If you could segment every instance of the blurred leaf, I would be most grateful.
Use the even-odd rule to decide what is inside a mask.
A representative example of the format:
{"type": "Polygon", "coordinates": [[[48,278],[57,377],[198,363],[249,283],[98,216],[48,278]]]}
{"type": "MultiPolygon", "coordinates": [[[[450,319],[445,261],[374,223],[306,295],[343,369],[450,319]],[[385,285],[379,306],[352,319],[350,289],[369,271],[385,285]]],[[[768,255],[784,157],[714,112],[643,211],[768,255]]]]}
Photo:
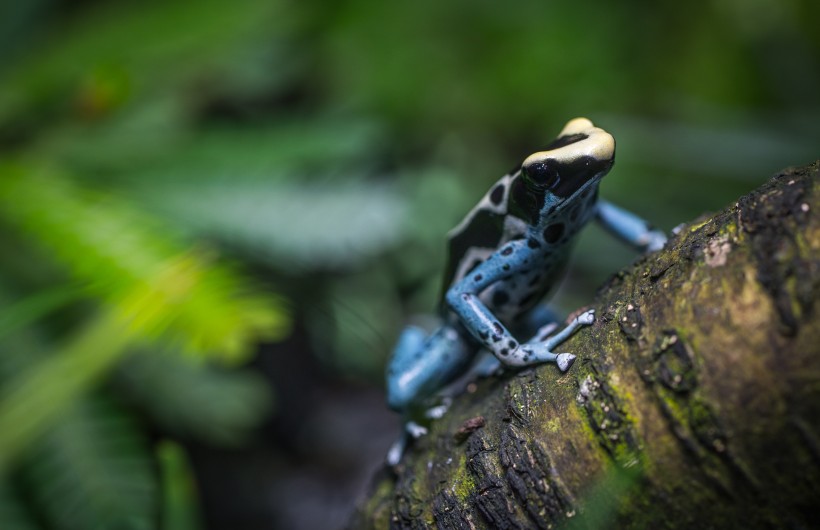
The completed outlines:
{"type": "Polygon", "coordinates": [[[10,306],[4,307],[0,314],[0,338],[5,337],[9,333],[32,323],[80,296],[82,290],[75,286],[62,286],[37,293],[10,306]]]}
{"type": "Polygon", "coordinates": [[[0,392],[0,475],[7,469],[12,461],[36,439],[48,430],[49,425],[58,420],[67,408],[104,375],[121,356],[131,337],[121,319],[109,314],[96,319],[61,350],[16,376],[5,384],[0,392]]]}
{"type": "Polygon", "coordinates": [[[160,528],[164,530],[196,530],[203,527],[198,507],[195,478],[183,447],[169,440],[162,440],[158,446],[157,452],[162,479],[163,497],[160,528]]]}
{"type": "Polygon", "coordinates": [[[148,338],[160,338],[169,343],[176,343],[194,354],[234,362],[246,358],[252,351],[253,341],[261,337],[276,337],[284,332],[285,319],[280,309],[267,297],[249,292],[232,270],[212,264],[200,253],[187,252],[152,219],[109,196],[98,196],[75,188],[60,178],[42,176],[20,167],[0,167],[0,212],[17,228],[27,233],[52,252],[51,256],[66,265],[76,278],[87,283],[90,291],[108,302],[109,308],[53,355],[17,376],[3,388],[0,403],[0,469],[6,467],[16,455],[41,434],[62,411],[94,384],[121,358],[129,344],[148,338]]]}
{"type": "Polygon", "coordinates": [[[371,164],[383,141],[383,133],[375,122],[359,119],[328,118],[278,120],[275,124],[243,127],[222,125],[195,128],[186,110],[178,101],[168,98],[154,98],[146,102],[137,104],[101,123],[74,123],[51,129],[39,137],[36,145],[29,148],[28,155],[38,159],[46,158],[79,169],[84,177],[105,182],[125,180],[138,188],[173,182],[196,184],[203,180],[275,180],[292,179],[294,173],[322,176],[371,164]]]}
{"type": "Polygon", "coordinates": [[[270,388],[261,375],[253,371],[222,370],[211,366],[196,364],[187,359],[165,353],[143,352],[129,357],[118,370],[115,379],[118,389],[134,401],[135,407],[143,409],[164,431],[188,438],[192,437],[223,445],[235,445],[247,438],[251,429],[255,428],[269,414],[273,401],[270,388]]]}
{"type": "MultiPolygon", "coordinates": [[[[620,164],[649,166],[658,171],[671,166],[688,175],[696,174],[709,175],[711,180],[742,181],[731,191],[732,197],[767,175],[793,163],[811,160],[818,156],[817,145],[820,140],[820,132],[814,127],[790,125],[784,115],[780,123],[773,125],[769,119],[757,121],[748,118],[742,121],[728,118],[721,124],[693,124],[620,115],[610,115],[601,117],[617,135],[619,143],[620,164]]],[[[675,180],[683,193],[692,187],[686,179],[675,180]]],[[[689,192],[703,195],[700,188],[689,192]]],[[[623,176],[628,178],[624,171],[619,171],[623,176]]]]}
{"type": "Polygon", "coordinates": [[[260,38],[283,32],[297,21],[296,17],[282,17],[280,3],[241,1],[229,5],[217,0],[185,1],[148,1],[140,2],[97,3],[64,22],[62,28],[47,41],[39,46],[37,55],[18,62],[16,67],[8,72],[0,96],[0,123],[9,117],[29,113],[36,114],[50,107],[74,108],[87,113],[89,108],[82,106],[97,88],[93,80],[100,68],[118,68],[128,77],[132,94],[175,88],[183,81],[208,71],[218,80],[222,65],[229,66],[240,49],[259,44],[260,38]]]}
{"type": "Polygon", "coordinates": [[[612,528],[617,520],[618,511],[622,503],[629,502],[631,493],[640,486],[640,481],[643,476],[643,465],[635,456],[631,456],[610,466],[601,476],[593,487],[584,495],[579,512],[572,514],[561,527],[564,530],[584,529],[601,530],[612,528]]]}
{"type": "Polygon", "coordinates": [[[385,358],[390,350],[401,319],[397,294],[391,283],[387,268],[376,265],[354,275],[347,275],[334,281],[326,302],[311,308],[308,314],[308,326],[316,354],[335,372],[357,379],[381,380],[385,358]]]}
{"type": "Polygon", "coordinates": [[[154,529],[158,513],[157,501],[159,490],[152,460],[144,439],[137,426],[113,405],[97,398],[78,402],[57,421],[53,423],[46,436],[33,447],[26,465],[24,475],[38,509],[51,527],[68,530],[87,530],[107,528],[154,529]]]}
{"type": "MultiPolygon", "coordinates": [[[[165,144],[165,149],[146,162],[138,150],[134,153],[131,134],[113,135],[121,146],[117,152],[133,151],[126,164],[86,143],[73,140],[76,146],[102,162],[118,164],[124,179],[139,192],[155,195],[161,193],[169,182],[180,185],[199,186],[204,182],[225,185],[250,181],[264,182],[292,180],[296,174],[304,175],[300,180],[310,182],[326,180],[326,175],[361,167],[363,163],[372,164],[383,134],[377,124],[366,120],[319,118],[312,120],[281,120],[266,127],[208,127],[179,141],[165,144]]],[[[140,136],[148,138],[163,133],[158,123],[156,129],[147,127],[140,136]]]]}
{"type": "Polygon", "coordinates": [[[136,104],[102,122],[85,123],[73,122],[60,126],[53,126],[38,136],[34,145],[28,146],[26,153],[31,159],[52,161],[64,167],[73,167],[85,176],[106,182],[118,171],[132,168],[176,149],[184,141],[190,125],[190,120],[180,103],[170,98],[156,98],[136,104]]]}
{"type": "Polygon", "coordinates": [[[22,500],[7,481],[0,479],[0,528],[7,530],[34,530],[38,528],[37,524],[31,515],[27,510],[22,500]]]}
{"type": "Polygon", "coordinates": [[[235,361],[246,358],[255,339],[261,337],[273,338],[283,335],[287,323],[281,309],[272,297],[252,292],[230,268],[217,265],[203,252],[191,252],[169,234],[165,226],[113,196],[96,194],[74,187],[64,179],[31,171],[19,166],[2,166],[0,170],[0,212],[10,223],[28,234],[44,247],[78,279],[89,284],[91,291],[112,305],[131,337],[162,338],[181,344],[189,352],[235,361]]]}
{"type": "Polygon", "coordinates": [[[183,225],[199,233],[215,236],[247,250],[278,268],[291,272],[288,267],[328,268],[363,261],[397,241],[402,234],[407,206],[403,198],[394,190],[382,185],[364,182],[315,184],[303,186],[285,185],[261,182],[234,182],[226,181],[199,184],[195,189],[190,186],[158,186],[150,200],[162,211],[183,225]]]}

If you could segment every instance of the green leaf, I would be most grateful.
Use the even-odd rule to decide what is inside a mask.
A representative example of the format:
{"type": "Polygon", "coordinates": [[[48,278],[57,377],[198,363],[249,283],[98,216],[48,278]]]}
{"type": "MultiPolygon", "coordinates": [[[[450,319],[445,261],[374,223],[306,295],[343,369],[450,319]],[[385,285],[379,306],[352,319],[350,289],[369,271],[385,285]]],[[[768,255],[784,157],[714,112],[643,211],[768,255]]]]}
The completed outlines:
{"type": "Polygon", "coordinates": [[[193,363],[188,359],[170,354],[147,351],[129,357],[117,370],[115,379],[117,388],[133,401],[135,407],[140,408],[166,432],[188,438],[192,437],[221,445],[235,445],[245,440],[253,429],[269,414],[273,401],[270,388],[261,375],[249,370],[224,370],[216,367],[193,363]]]}
{"type": "Polygon", "coordinates": [[[63,21],[50,38],[36,47],[37,55],[25,57],[7,74],[0,92],[0,123],[10,116],[41,113],[48,109],[75,110],[80,116],[93,117],[142,94],[177,88],[186,81],[192,82],[197,75],[217,75],[235,61],[238,50],[258,48],[260,39],[287,32],[297,18],[281,16],[281,3],[244,1],[228,4],[215,0],[165,2],[148,0],[143,2],[121,2],[97,4],[63,21]],[[112,98],[105,72],[118,71],[125,86],[116,89],[112,98]]]}
{"type": "Polygon", "coordinates": [[[76,286],[60,286],[55,288],[36,293],[10,306],[5,307],[0,314],[0,338],[3,338],[10,333],[32,323],[80,296],[82,291],[76,286]]]}
{"type": "Polygon", "coordinates": [[[20,497],[8,481],[0,479],[0,528],[7,530],[37,530],[37,525],[20,497]]]}
{"type": "Polygon", "coordinates": [[[162,479],[162,491],[163,495],[162,514],[160,528],[164,530],[196,530],[203,527],[198,507],[195,479],[183,447],[169,440],[164,440],[157,446],[157,453],[162,479]]]}
{"type": "Polygon", "coordinates": [[[160,222],[115,196],[95,193],[74,186],[64,178],[18,166],[0,166],[0,212],[12,225],[50,251],[50,257],[67,268],[76,279],[87,284],[91,292],[107,302],[126,327],[126,331],[132,339],[147,338],[177,343],[193,354],[237,361],[247,357],[255,340],[260,337],[278,338],[286,331],[287,322],[280,305],[275,297],[258,293],[230,267],[213,263],[213,258],[203,250],[189,249],[160,222]]]}
{"type": "Polygon", "coordinates": [[[1,166],[0,171],[0,213],[16,228],[50,251],[49,256],[66,267],[75,278],[88,286],[89,292],[106,302],[105,309],[65,343],[54,347],[56,353],[13,377],[0,393],[0,471],[7,466],[74,401],[95,384],[123,357],[129,345],[151,339],[175,345],[196,356],[236,362],[248,358],[257,339],[278,337],[285,331],[286,319],[274,298],[250,291],[248,284],[230,268],[215,264],[203,251],[191,251],[168,233],[165,226],[113,196],[96,194],[76,188],[60,177],[38,174],[20,167],[1,166]]]}
{"type": "Polygon", "coordinates": [[[285,185],[268,182],[235,182],[224,180],[220,182],[206,182],[193,187],[189,185],[174,185],[158,186],[146,199],[179,223],[198,233],[214,236],[229,242],[278,267],[336,267],[362,261],[393,244],[402,236],[405,226],[407,207],[405,199],[393,188],[364,182],[315,184],[303,186],[285,185]]]}
{"type": "Polygon", "coordinates": [[[630,494],[640,487],[640,482],[644,474],[644,464],[634,455],[629,455],[608,467],[600,476],[592,488],[586,492],[580,503],[581,507],[579,513],[572,512],[571,516],[562,527],[565,530],[588,529],[602,529],[612,528],[617,518],[619,509],[622,504],[631,502],[630,494]]]}
{"type": "Polygon", "coordinates": [[[104,375],[123,354],[131,337],[121,320],[114,315],[108,314],[97,318],[54,355],[42,360],[4,384],[0,397],[0,476],[16,457],[45,432],[51,424],[59,419],[61,414],[104,375]]]}
{"type": "Polygon", "coordinates": [[[381,381],[386,355],[391,350],[401,322],[400,305],[388,268],[373,266],[358,274],[341,277],[330,285],[330,291],[325,303],[315,306],[307,314],[306,322],[315,350],[321,359],[336,373],[360,380],[381,381]]]}
{"type": "Polygon", "coordinates": [[[23,476],[38,509],[52,528],[70,530],[123,529],[146,530],[155,528],[158,512],[159,489],[150,450],[137,425],[126,415],[111,403],[98,399],[88,399],[77,403],[51,426],[46,436],[34,446],[23,472],[23,476]]]}

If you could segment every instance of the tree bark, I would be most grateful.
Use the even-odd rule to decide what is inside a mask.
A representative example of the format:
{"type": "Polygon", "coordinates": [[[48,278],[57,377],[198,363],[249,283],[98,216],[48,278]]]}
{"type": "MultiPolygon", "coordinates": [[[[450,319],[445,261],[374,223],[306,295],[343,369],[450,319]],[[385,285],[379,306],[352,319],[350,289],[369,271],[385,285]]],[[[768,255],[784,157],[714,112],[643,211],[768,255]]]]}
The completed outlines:
{"type": "Polygon", "coordinates": [[[480,382],[456,400],[446,416],[432,423],[430,434],[414,443],[397,469],[383,469],[374,479],[370,496],[361,503],[349,525],[354,528],[808,528],[820,524],[820,327],[814,312],[820,289],[820,200],[820,160],[809,166],[785,170],[720,214],[700,219],[680,229],[662,251],[645,257],[609,280],[595,296],[596,323],[580,331],[561,348],[580,357],[566,375],[548,364],[480,382]]]}

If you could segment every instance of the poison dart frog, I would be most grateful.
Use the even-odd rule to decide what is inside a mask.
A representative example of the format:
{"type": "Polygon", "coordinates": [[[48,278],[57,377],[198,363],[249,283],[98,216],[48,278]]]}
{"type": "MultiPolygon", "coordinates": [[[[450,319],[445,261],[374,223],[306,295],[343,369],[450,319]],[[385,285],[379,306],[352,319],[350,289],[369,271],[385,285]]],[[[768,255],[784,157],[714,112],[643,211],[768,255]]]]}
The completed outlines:
{"type": "Polygon", "coordinates": [[[598,185],[614,164],[615,143],[613,137],[584,118],[572,119],[554,141],[544,149],[527,157],[519,166],[496,182],[461,223],[448,234],[449,252],[440,305],[441,325],[430,334],[417,326],[408,326],[399,337],[387,370],[387,399],[390,407],[404,415],[404,433],[387,455],[388,464],[398,464],[409,440],[427,433],[417,420],[441,416],[447,405],[431,406],[455,380],[490,375],[505,367],[520,367],[553,361],[561,371],[568,371],[576,357],[571,353],[557,353],[556,348],[580,328],[594,322],[594,310],[584,311],[556,334],[557,317],[539,302],[560,282],[578,232],[593,218],[614,235],[642,251],[655,251],[664,246],[667,237],[637,216],[598,198],[598,185]]]}

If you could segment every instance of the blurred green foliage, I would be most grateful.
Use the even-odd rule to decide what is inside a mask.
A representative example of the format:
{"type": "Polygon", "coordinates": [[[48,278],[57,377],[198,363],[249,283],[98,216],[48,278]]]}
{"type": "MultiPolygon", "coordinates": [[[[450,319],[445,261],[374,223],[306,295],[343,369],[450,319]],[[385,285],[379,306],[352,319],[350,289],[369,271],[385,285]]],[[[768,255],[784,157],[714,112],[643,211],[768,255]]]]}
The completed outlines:
{"type": "MultiPolygon", "coordinates": [[[[733,200],[782,167],[818,157],[820,105],[820,7],[812,0],[713,0],[694,3],[518,0],[506,4],[484,1],[390,3],[362,0],[333,4],[315,2],[123,1],[118,2],[41,0],[0,4],[0,367],[0,528],[151,528],[161,517],[165,528],[195,528],[199,524],[184,450],[169,439],[198,439],[214,444],[239,444],[272,409],[271,389],[253,369],[215,366],[249,359],[256,341],[282,338],[288,330],[288,309],[301,317],[324,369],[346,378],[379,384],[382,365],[405,315],[434,307],[446,233],[508,166],[545,143],[570,118],[584,114],[616,135],[619,162],[602,187],[606,196],[668,228],[733,200]],[[162,435],[156,452],[145,432],[150,428],[162,435]]],[[[569,310],[587,301],[594,286],[634,257],[592,228],[578,244],[575,267],[556,303],[569,310]]]]}

